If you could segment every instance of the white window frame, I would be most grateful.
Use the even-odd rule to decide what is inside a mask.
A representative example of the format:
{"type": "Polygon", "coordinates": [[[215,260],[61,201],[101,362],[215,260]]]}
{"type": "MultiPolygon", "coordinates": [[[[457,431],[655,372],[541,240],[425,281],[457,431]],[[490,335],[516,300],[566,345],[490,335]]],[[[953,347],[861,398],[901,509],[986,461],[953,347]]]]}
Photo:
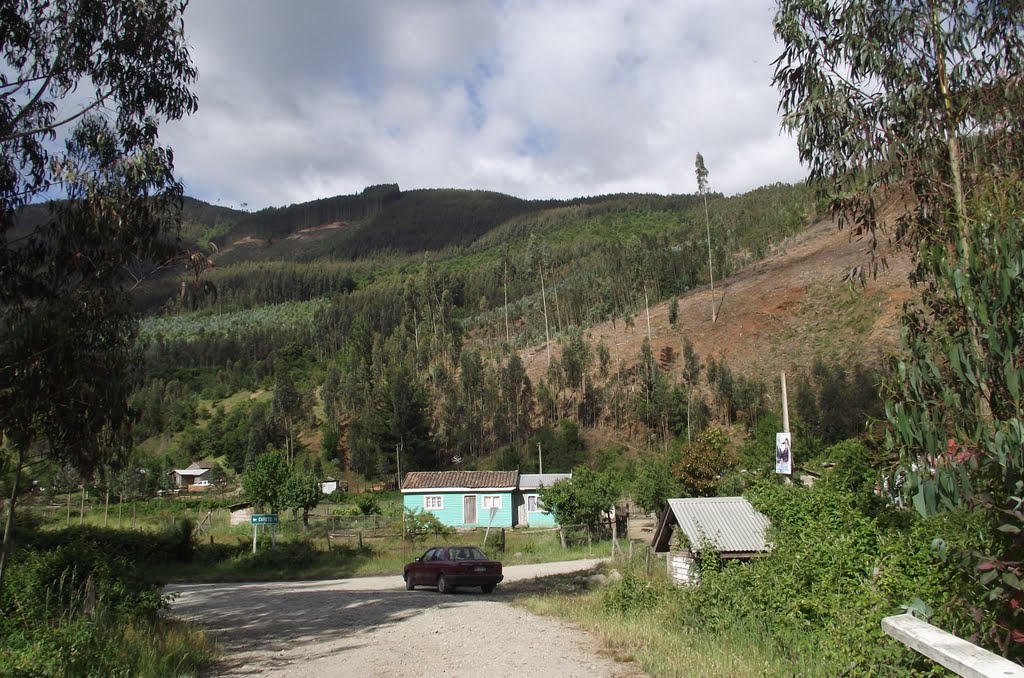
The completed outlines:
{"type": "Polygon", "coordinates": [[[530,494],[526,496],[527,508],[527,513],[543,513],[545,510],[543,503],[538,494],[530,494]],[[531,498],[533,501],[534,508],[530,509],[531,498]]]}
{"type": "Polygon", "coordinates": [[[486,510],[493,508],[502,509],[502,495],[482,495],[482,508],[486,510]]]}
{"type": "Polygon", "coordinates": [[[424,495],[423,500],[423,509],[426,511],[437,511],[444,510],[444,495],[424,495]]]}

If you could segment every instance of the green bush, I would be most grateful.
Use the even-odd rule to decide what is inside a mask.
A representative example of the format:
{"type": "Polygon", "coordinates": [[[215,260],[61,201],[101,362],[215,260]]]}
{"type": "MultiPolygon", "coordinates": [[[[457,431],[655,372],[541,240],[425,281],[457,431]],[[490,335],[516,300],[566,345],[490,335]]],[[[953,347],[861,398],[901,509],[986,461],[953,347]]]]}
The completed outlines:
{"type": "Polygon", "coordinates": [[[247,553],[240,555],[239,558],[256,568],[265,569],[280,569],[301,568],[312,564],[321,552],[314,544],[306,540],[295,540],[281,543],[274,547],[259,548],[255,554],[247,553]]]}
{"type": "Polygon", "coordinates": [[[642,613],[650,612],[660,605],[671,592],[664,587],[636,575],[631,570],[627,570],[622,579],[611,584],[602,592],[602,606],[606,612],[627,615],[636,615],[642,613]]]}
{"type": "Polygon", "coordinates": [[[920,656],[883,634],[879,625],[882,617],[900,612],[902,607],[918,597],[936,611],[931,622],[947,630],[970,637],[977,625],[951,603],[958,597],[970,597],[973,584],[939,562],[929,545],[936,536],[964,547],[977,546],[977,531],[966,516],[946,516],[938,520],[921,520],[893,508],[909,518],[906,529],[888,526],[900,522],[883,520],[862,513],[858,496],[844,490],[839,483],[821,483],[809,489],[766,482],[754,487],[749,499],[773,521],[769,537],[774,546],[770,554],[747,564],[728,562],[720,568],[701,567],[701,585],[682,591],[677,622],[698,631],[725,634],[733,627],[760,627],[776,653],[795,664],[809,656],[817,657],[822,675],[869,675],[891,671],[895,667],[927,669],[928,664],[920,656]]]}
{"type": "Polygon", "coordinates": [[[379,513],[379,505],[375,496],[371,493],[363,493],[358,496],[356,500],[356,505],[362,515],[374,515],[379,513]]]}
{"type": "Polygon", "coordinates": [[[169,603],[161,591],[163,583],[150,577],[151,565],[160,562],[181,562],[192,555],[190,524],[183,523],[161,535],[89,528],[74,528],[55,532],[23,534],[5,572],[5,584],[0,604],[0,675],[65,676],[149,676],[195,674],[210,663],[215,652],[212,643],[188,625],[160,619],[157,613],[169,603]]]}
{"type": "Polygon", "coordinates": [[[455,530],[441,522],[432,512],[416,509],[405,511],[405,527],[406,539],[413,542],[420,542],[431,536],[447,538],[454,534],[455,530]]]}

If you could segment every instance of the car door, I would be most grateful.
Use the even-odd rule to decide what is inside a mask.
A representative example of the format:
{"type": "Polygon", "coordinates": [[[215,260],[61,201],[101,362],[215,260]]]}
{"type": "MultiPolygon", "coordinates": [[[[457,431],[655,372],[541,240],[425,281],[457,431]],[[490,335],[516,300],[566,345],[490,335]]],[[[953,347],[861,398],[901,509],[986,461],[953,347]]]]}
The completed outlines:
{"type": "Polygon", "coordinates": [[[413,575],[413,580],[415,585],[426,585],[433,584],[433,580],[428,579],[428,571],[431,567],[430,563],[436,550],[432,548],[427,551],[414,566],[411,571],[413,575]]]}

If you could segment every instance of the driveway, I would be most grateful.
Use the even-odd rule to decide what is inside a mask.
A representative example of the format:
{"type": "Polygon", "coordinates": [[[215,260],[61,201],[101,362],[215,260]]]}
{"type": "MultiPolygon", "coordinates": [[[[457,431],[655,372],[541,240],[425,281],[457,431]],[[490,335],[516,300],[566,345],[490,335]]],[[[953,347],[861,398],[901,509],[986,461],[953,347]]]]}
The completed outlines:
{"type": "Polygon", "coordinates": [[[515,677],[630,677],[643,675],[631,664],[618,662],[599,654],[599,643],[588,635],[557,620],[532,614],[509,604],[516,582],[592,568],[599,560],[576,561],[505,567],[505,579],[490,596],[477,589],[460,589],[455,595],[443,596],[431,588],[406,592],[400,575],[311,582],[181,585],[167,587],[167,592],[178,594],[170,610],[177,616],[199,622],[217,637],[225,652],[212,673],[225,676],[398,677],[464,676],[515,677]]]}

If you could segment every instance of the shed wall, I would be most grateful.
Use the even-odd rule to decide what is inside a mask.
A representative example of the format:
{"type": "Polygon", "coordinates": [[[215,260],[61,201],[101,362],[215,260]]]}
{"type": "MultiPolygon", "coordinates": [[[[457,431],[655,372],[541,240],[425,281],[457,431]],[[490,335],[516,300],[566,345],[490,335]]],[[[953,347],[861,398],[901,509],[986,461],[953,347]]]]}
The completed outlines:
{"type": "Polygon", "coordinates": [[[671,552],[667,554],[667,559],[668,575],[676,585],[686,585],[699,583],[699,573],[692,555],[688,552],[671,552]]]}

